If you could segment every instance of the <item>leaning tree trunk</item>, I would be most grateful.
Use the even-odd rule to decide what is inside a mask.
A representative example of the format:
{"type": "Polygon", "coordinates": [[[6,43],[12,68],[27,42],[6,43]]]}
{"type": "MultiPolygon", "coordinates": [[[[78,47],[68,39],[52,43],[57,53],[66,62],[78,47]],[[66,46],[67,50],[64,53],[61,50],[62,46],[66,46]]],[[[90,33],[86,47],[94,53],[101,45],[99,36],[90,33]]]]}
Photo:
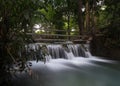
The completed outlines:
{"type": "Polygon", "coordinates": [[[8,56],[9,58],[7,51],[8,39],[8,35],[7,37],[9,30],[9,24],[8,19],[9,18],[5,17],[4,16],[3,21],[0,22],[0,54],[1,52],[0,57],[0,86],[4,86],[2,85],[6,86],[10,85],[10,74],[11,73],[7,72],[7,66],[9,65],[9,61],[10,63],[8,56]]]}

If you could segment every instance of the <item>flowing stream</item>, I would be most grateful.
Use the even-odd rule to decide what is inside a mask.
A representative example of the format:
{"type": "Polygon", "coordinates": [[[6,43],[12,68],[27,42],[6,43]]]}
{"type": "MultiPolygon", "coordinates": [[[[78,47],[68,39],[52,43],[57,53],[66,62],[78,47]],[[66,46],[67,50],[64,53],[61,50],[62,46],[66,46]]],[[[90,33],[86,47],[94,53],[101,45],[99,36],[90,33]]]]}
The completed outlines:
{"type": "Polygon", "coordinates": [[[46,56],[47,60],[47,62],[46,63],[39,61],[40,62],[32,61],[31,61],[33,65],[31,68],[32,69],[31,73],[18,73],[16,78],[14,76],[15,86],[120,86],[120,63],[112,60],[101,59],[101,58],[93,56],[90,54],[89,50],[87,50],[80,45],[67,45],[67,48],[63,48],[63,46],[59,45],[47,45],[47,49],[48,49],[50,55],[46,56]]]}

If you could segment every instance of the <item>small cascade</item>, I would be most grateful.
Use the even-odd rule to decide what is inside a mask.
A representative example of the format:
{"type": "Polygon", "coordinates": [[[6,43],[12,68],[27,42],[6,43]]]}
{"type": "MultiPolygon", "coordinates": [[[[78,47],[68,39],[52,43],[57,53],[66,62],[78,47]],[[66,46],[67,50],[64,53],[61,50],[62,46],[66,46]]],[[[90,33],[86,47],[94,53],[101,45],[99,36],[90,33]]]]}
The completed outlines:
{"type": "Polygon", "coordinates": [[[73,44],[75,45],[71,44],[66,45],[68,44],[64,45],[48,45],[47,47],[49,52],[53,59],[54,58],[61,58],[70,59],[76,57],[88,57],[87,52],[88,51],[84,51],[86,50],[79,44],[73,44]]]}
{"type": "Polygon", "coordinates": [[[77,45],[68,45],[69,50],[73,53],[75,57],[86,57],[86,52],[82,47],[80,44],[75,44],[77,45]]]}
{"type": "Polygon", "coordinates": [[[38,43],[34,44],[30,44],[26,46],[26,51],[28,54],[26,55],[32,56],[30,57],[34,59],[33,60],[37,59],[38,61],[39,59],[42,60],[46,59],[46,61],[49,61],[51,59],[55,59],[59,58],[70,59],[77,57],[87,57],[89,56],[88,51],[87,52],[83,45],[79,44],[47,44],[49,45],[45,44],[47,45],[43,44],[39,44],[38,43]]]}
{"type": "Polygon", "coordinates": [[[63,58],[67,59],[68,58],[63,47],[60,45],[49,45],[47,46],[50,56],[51,54],[52,58],[63,58]]]}

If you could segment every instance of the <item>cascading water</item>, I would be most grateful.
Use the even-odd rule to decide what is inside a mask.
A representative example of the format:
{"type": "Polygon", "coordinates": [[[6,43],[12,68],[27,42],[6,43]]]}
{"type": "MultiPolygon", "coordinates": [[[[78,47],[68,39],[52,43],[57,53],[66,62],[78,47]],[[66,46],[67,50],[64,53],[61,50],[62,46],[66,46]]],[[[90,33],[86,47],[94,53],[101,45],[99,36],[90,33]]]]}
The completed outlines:
{"type": "Polygon", "coordinates": [[[73,53],[75,57],[81,57],[79,56],[83,57],[87,57],[85,49],[83,49],[83,47],[79,44],[75,44],[77,45],[68,45],[69,50],[73,53]]]}
{"type": "Polygon", "coordinates": [[[63,47],[60,45],[49,45],[47,46],[48,50],[48,51],[52,57],[53,58],[63,58],[67,59],[68,58],[63,47]]]}
{"type": "Polygon", "coordinates": [[[31,66],[32,72],[32,74],[24,73],[18,74],[19,78],[14,78],[14,82],[16,82],[14,86],[120,86],[119,79],[120,81],[120,64],[116,62],[95,57],[91,55],[87,47],[87,45],[77,44],[50,44],[46,45],[38,44],[31,44],[27,46],[26,47],[26,52],[28,52],[31,57],[43,59],[45,58],[49,62],[44,63],[43,61],[36,62],[33,58],[32,61],[30,61],[32,64],[32,68],[31,66]],[[85,58],[83,57],[88,57],[89,55],[89,58],[85,58]]]}
{"type": "Polygon", "coordinates": [[[34,55],[33,56],[34,58],[38,58],[41,59],[42,58],[42,54],[44,54],[45,58],[47,58],[47,60],[52,59],[50,58],[55,59],[62,58],[67,59],[71,59],[77,57],[88,57],[87,51],[84,49],[83,45],[79,44],[50,44],[46,45],[38,44],[32,44],[28,45],[28,46],[26,50],[28,50],[26,51],[30,53],[31,50],[34,51],[34,55]],[[47,53],[49,54],[46,54],[47,53]]]}

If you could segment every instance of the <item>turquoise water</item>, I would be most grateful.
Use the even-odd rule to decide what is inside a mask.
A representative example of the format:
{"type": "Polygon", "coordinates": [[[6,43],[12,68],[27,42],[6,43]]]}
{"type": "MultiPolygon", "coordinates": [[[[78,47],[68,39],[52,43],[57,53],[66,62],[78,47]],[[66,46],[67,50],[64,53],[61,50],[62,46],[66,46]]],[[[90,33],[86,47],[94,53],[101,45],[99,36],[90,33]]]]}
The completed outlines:
{"type": "Polygon", "coordinates": [[[61,59],[52,59],[48,62],[44,64],[45,63],[41,62],[36,63],[35,61],[31,61],[33,65],[32,68],[32,75],[31,75],[27,73],[19,74],[16,80],[15,81],[15,85],[18,86],[120,86],[120,63],[111,60],[107,60],[101,59],[95,57],[87,58],[77,57],[69,60],[61,59]]]}

